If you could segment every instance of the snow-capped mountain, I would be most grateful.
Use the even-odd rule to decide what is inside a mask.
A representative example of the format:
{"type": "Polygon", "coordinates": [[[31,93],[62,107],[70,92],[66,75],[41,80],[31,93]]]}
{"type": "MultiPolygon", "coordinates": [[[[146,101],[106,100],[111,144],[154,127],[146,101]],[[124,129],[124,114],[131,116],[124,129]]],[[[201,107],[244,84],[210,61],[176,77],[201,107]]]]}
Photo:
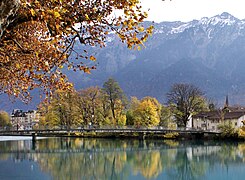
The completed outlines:
{"type": "MultiPolygon", "coordinates": [[[[93,50],[96,54],[97,60],[97,70],[93,71],[91,75],[81,73],[80,77],[74,72],[68,72],[70,78],[75,84],[76,89],[83,88],[94,85],[101,85],[106,81],[108,77],[114,77],[128,96],[136,96],[140,98],[146,96],[153,96],[164,102],[167,93],[173,83],[187,82],[198,86],[211,98],[222,104],[226,95],[229,95],[230,102],[236,104],[245,104],[245,20],[240,20],[228,13],[224,13],[210,18],[206,17],[188,22],[170,22],[154,23],[154,35],[150,37],[143,50],[139,51],[128,50],[124,44],[120,43],[115,34],[111,33],[105,48],[93,50]]],[[[145,27],[153,23],[150,22],[145,22],[145,27]]]]}
{"type": "MultiPolygon", "coordinates": [[[[116,78],[124,90],[129,96],[138,96],[139,98],[148,95],[157,97],[161,101],[165,101],[165,94],[173,83],[184,82],[192,83],[197,85],[205,91],[208,97],[215,99],[219,102],[223,101],[224,97],[228,94],[234,103],[245,103],[242,98],[245,94],[245,20],[240,20],[228,13],[224,13],[210,18],[206,17],[188,22],[170,22],[154,23],[154,35],[150,38],[146,44],[146,48],[140,51],[130,51],[123,45],[112,34],[106,48],[99,50],[97,54],[99,64],[96,71],[89,75],[79,76],[79,80],[75,80],[78,88],[93,85],[101,85],[110,75],[116,78]]],[[[146,26],[152,24],[149,22],[145,22],[146,26]]]]}

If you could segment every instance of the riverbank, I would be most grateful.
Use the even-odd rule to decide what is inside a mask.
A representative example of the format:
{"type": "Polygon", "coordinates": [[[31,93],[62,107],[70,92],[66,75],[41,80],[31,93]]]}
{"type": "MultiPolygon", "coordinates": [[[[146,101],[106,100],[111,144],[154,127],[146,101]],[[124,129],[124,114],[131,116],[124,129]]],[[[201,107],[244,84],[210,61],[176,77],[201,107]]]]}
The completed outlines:
{"type": "Polygon", "coordinates": [[[162,134],[163,133],[141,133],[137,132],[131,133],[112,133],[94,132],[87,132],[83,133],[69,133],[66,135],[63,136],[71,137],[75,137],[92,138],[110,138],[128,139],[126,138],[135,139],[171,139],[182,140],[189,139],[197,140],[201,139],[206,140],[219,139],[223,138],[218,134],[198,133],[179,133],[175,132],[162,134]]]}
{"type": "MultiPolygon", "coordinates": [[[[28,140],[32,140],[32,137],[30,136],[0,136],[0,141],[15,141],[28,140]]],[[[37,139],[44,139],[48,137],[46,137],[37,137],[37,139]]]]}
{"type": "Polygon", "coordinates": [[[20,137],[20,140],[28,140],[30,139],[35,140],[41,137],[67,137],[90,138],[107,138],[111,139],[115,138],[124,139],[130,138],[128,139],[167,139],[186,140],[184,139],[191,140],[205,140],[224,139],[245,140],[239,138],[236,136],[228,136],[230,137],[225,136],[221,133],[214,132],[196,131],[180,131],[172,130],[164,131],[160,130],[142,129],[134,129],[136,130],[128,129],[88,129],[82,130],[72,129],[70,130],[44,130],[22,131],[18,131],[14,132],[14,131],[2,133],[1,139],[5,140],[4,136],[7,137],[12,137],[6,140],[18,140],[20,137]]]}

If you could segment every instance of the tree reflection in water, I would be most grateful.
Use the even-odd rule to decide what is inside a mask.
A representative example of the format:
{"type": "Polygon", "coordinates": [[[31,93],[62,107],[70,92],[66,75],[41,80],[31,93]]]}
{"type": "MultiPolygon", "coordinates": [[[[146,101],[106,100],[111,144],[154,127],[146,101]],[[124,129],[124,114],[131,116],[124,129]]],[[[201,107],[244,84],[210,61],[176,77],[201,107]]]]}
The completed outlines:
{"type": "Polygon", "coordinates": [[[169,171],[169,176],[174,179],[185,180],[199,179],[204,176],[206,171],[207,171],[207,163],[204,161],[198,161],[200,160],[196,157],[192,157],[191,159],[188,158],[186,149],[182,151],[179,151],[177,152],[175,160],[174,159],[173,164],[174,164],[169,171]]]}
{"type": "Polygon", "coordinates": [[[208,173],[212,171],[216,166],[220,166],[229,168],[230,165],[240,165],[245,166],[243,163],[245,159],[245,143],[232,144],[212,142],[198,144],[194,142],[184,142],[157,140],[148,140],[144,141],[132,140],[116,140],[94,139],[56,138],[38,140],[33,149],[31,141],[16,141],[0,142],[0,161],[11,159],[12,160],[24,159],[37,162],[44,173],[51,174],[53,179],[111,179],[115,180],[120,179],[129,179],[133,177],[139,177],[149,179],[163,179],[164,177],[170,179],[192,180],[197,179],[205,179],[208,173]]]}

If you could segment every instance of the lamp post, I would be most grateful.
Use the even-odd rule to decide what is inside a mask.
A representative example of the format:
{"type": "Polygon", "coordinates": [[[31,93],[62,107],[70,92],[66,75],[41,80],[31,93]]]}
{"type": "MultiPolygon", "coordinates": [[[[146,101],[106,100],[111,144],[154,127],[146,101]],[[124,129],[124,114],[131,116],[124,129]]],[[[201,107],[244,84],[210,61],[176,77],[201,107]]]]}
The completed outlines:
{"type": "Polygon", "coordinates": [[[94,114],[92,114],[92,118],[91,121],[92,123],[91,126],[94,122],[94,114]]]}

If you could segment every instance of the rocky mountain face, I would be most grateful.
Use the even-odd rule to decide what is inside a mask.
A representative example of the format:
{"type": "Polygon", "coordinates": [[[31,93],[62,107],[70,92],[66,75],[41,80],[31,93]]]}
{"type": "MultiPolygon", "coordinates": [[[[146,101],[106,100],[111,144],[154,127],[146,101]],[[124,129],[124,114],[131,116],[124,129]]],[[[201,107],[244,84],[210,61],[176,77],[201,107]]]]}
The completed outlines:
{"type": "MultiPolygon", "coordinates": [[[[237,104],[245,104],[245,97],[245,65],[245,20],[240,20],[227,13],[208,18],[203,18],[200,20],[194,20],[190,22],[169,22],[155,23],[154,35],[148,40],[144,49],[140,51],[128,50],[125,46],[118,41],[116,37],[112,34],[107,43],[107,47],[96,51],[98,61],[97,70],[92,72],[92,75],[84,75],[78,76],[71,73],[70,76],[77,88],[88,87],[86,86],[97,85],[101,86],[108,77],[114,77],[119,83],[128,96],[136,96],[140,98],[146,96],[152,96],[158,98],[161,102],[165,102],[165,96],[173,83],[180,83],[182,82],[191,83],[198,86],[206,93],[208,97],[213,99],[219,103],[223,103],[225,96],[228,94],[232,103],[237,104]]],[[[146,21],[146,25],[150,23],[146,21]]]]}
{"type": "MultiPolygon", "coordinates": [[[[67,72],[71,81],[73,81],[77,89],[84,88],[91,86],[101,86],[110,76],[117,80],[122,88],[128,96],[136,96],[139,98],[146,96],[151,96],[155,97],[162,102],[165,102],[166,94],[173,83],[191,83],[199,87],[206,93],[207,97],[211,98],[220,104],[224,103],[225,96],[229,94],[229,101],[234,104],[245,104],[245,20],[240,20],[227,13],[222,14],[209,18],[203,18],[199,20],[194,20],[190,22],[165,22],[153,24],[155,28],[153,36],[146,42],[145,47],[140,51],[128,50],[124,44],[120,43],[116,35],[111,33],[105,48],[99,49],[93,48],[92,50],[97,58],[97,69],[90,74],[84,74],[79,72],[74,73],[70,71],[67,72]]],[[[149,22],[145,22],[145,26],[152,24],[149,22]]]]}

